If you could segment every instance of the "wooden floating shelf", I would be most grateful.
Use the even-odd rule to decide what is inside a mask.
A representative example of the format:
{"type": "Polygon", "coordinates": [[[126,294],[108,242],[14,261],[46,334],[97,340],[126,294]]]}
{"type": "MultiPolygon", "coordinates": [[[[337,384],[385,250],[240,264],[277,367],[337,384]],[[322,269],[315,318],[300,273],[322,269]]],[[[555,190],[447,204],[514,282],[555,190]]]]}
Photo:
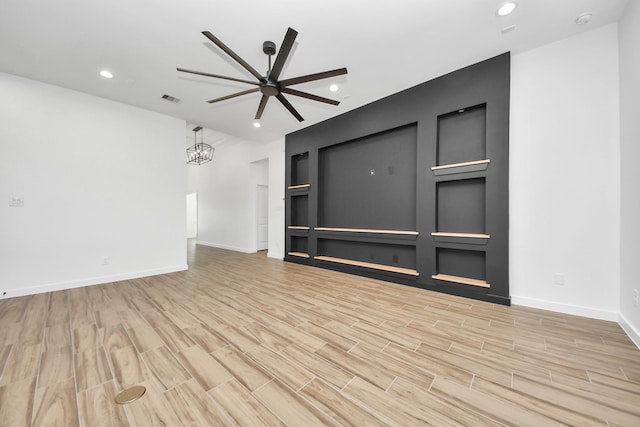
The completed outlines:
{"type": "Polygon", "coordinates": [[[310,257],[309,254],[300,252],[288,252],[288,255],[297,257],[308,258],[310,257]]]}
{"type": "Polygon", "coordinates": [[[490,288],[490,284],[483,280],[469,278],[450,275],[442,274],[435,275],[431,275],[433,279],[451,282],[481,287],[486,288],[490,288]]]}
{"type": "Polygon", "coordinates": [[[302,184],[298,185],[288,186],[287,189],[292,190],[299,189],[308,188],[312,185],[310,184],[302,184]]]}
{"type": "Polygon", "coordinates": [[[435,166],[434,165],[431,169],[434,174],[438,176],[441,175],[445,175],[461,173],[474,172],[483,171],[487,169],[490,162],[489,158],[484,160],[481,160],[435,166]]]}
{"type": "Polygon", "coordinates": [[[491,235],[485,234],[464,233],[446,232],[432,232],[431,235],[435,237],[451,237],[468,238],[485,239],[489,239],[491,235]]]}
{"type": "Polygon", "coordinates": [[[317,227],[313,229],[316,231],[345,232],[358,233],[375,233],[380,234],[403,235],[412,235],[416,236],[420,234],[418,231],[393,230],[381,229],[367,229],[345,228],[321,227],[317,227]]]}
{"type": "Polygon", "coordinates": [[[435,170],[439,170],[452,168],[456,168],[460,167],[477,165],[486,164],[490,163],[490,159],[483,159],[485,160],[481,160],[466,162],[451,164],[435,166],[430,169],[435,170]]]}
{"type": "Polygon", "coordinates": [[[315,256],[314,259],[342,264],[368,268],[385,271],[396,273],[404,274],[419,277],[419,273],[415,270],[398,267],[390,266],[381,264],[377,264],[352,260],[345,259],[326,256],[315,256]]]}
{"type": "Polygon", "coordinates": [[[288,229],[295,230],[309,230],[310,227],[308,226],[288,226],[288,229]]]}

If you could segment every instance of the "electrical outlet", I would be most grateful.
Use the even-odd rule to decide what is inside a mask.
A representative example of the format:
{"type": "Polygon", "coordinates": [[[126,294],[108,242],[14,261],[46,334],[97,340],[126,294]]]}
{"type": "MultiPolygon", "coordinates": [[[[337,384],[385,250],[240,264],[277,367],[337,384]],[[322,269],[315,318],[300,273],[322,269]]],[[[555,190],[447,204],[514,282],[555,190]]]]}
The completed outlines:
{"type": "Polygon", "coordinates": [[[102,265],[109,265],[110,261],[109,257],[107,256],[103,256],[102,261],[102,265]]]}
{"type": "Polygon", "coordinates": [[[637,308],[640,304],[640,294],[638,289],[634,289],[634,304],[637,308]]]}

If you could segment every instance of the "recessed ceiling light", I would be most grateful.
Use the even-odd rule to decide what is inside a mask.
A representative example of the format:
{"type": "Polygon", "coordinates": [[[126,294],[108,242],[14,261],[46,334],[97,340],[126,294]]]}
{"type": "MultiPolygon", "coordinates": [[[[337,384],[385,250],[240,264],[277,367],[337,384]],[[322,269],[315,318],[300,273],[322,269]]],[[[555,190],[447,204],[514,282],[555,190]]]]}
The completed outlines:
{"type": "Polygon", "coordinates": [[[256,121],[253,124],[254,127],[256,128],[260,128],[261,126],[260,122],[256,121]]]}
{"type": "Polygon", "coordinates": [[[592,17],[592,13],[587,12],[580,15],[576,20],[576,25],[584,25],[588,23],[591,19],[592,17]]]}
{"type": "Polygon", "coordinates": [[[506,2],[508,3],[504,3],[497,11],[496,14],[499,16],[506,16],[510,14],[516,9],[517,5],[517,3],[513,2],[506,2]]]}
{"type": "Polygon", "coordinates": [[[332,92],[337,92],[339,88],[337,84],[332,84],[331,86],[330,84],[329,90],[332,92]]]}
{"type": "Polygon", "coordinates": [[[103,77],[109,79],[113,78],[113,74],[110,71],[106,70],[101,70],[99,74],[103,77]]]}

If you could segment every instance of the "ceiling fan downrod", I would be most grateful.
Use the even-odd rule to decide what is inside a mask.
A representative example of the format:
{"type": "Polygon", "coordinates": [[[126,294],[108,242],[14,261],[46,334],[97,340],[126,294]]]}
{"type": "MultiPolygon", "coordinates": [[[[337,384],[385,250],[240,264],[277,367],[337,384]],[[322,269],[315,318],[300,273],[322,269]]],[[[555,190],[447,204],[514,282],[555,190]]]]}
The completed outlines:
{"type": "Polygon", "coordinates": [[[271,73],[272,67],[271,57],[276,53],[276,46],[274,42],[270,41],[264,41],[263,44],[263,51],[268,57],[268,69],[265,76],[266,83],[260,83],[260,91],[263,95],[270,96],[276,96],[280,94],[280,89],[277,81],[273,81],[268,78],[271,73]]]}
{"type": "Polygon", "coordinates": [[[271,60],[271,56],[275,54],[276,52],[276,46],[274,42],[270,41],[264,41],[263,44],[263,51],[267,56],[268,54],[268,68],[267,72],[265,76],[266,78],[271,73],[272,65],[271,60]]]}

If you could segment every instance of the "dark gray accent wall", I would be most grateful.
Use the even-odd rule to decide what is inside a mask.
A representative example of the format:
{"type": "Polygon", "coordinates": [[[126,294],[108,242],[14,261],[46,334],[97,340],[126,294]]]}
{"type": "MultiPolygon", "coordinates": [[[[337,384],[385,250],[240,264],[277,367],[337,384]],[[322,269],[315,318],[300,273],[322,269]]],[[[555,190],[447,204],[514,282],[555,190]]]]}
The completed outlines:
{"type": "Polygon", "coordinates": [[[406,90],[286,136],[286,187],[310,184],[300,188],[288,188],[286,195],[286,261],[302,263],[504,304],[510,304],[508,276],[508,158],[510,55],[505,53],[406,90]],[[338,264],[323,257],[342,260],[338,264]],[[348,230],[323,230],[318,228],[335,228],[348,230]]]}

